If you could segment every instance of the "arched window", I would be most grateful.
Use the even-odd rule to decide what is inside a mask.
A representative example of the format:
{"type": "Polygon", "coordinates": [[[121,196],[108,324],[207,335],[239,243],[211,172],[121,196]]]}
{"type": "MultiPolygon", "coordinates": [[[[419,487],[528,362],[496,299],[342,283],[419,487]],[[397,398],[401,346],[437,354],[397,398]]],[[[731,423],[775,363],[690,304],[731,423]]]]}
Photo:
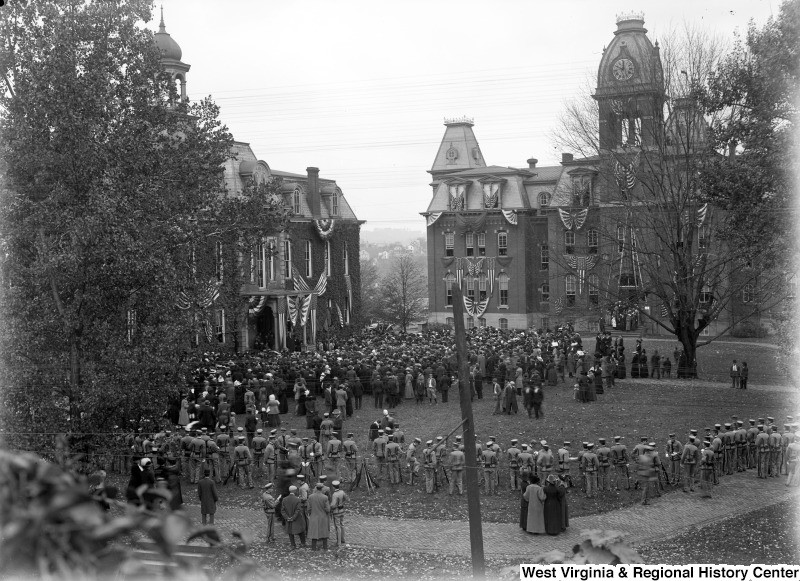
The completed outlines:
{"type": "Polygon", "coordinates": [[[453,303],[453,292],[452,287],[455,281],[455,277],[452,273],[448,273],[445,278],[446,292],[446,306],[452,307],[453,303]]]}
{"type": "Polygon", "coordinates": [[[331,216],[338,216],[339,212],[339,200],[337,192],[333,192],[331,200],[331,216]]]}
{"type": "Polygon", "coordinates": [[[508,250],[508,236],[507,232],[502,231],[498,233],[498,256],[507,256],[508,250]]]}
{"type": "Polygon", "coordinates": [[[589,304],[594,305],[599,305],[599,278],[597,274],[590,274],[588,277],[588,290],[589,304]]]}
{"type": "Polygon", "coordinates": [[[313,273],[312,256],[312,244],[310,240],[306,240],[305,243],[305,277],[312,277],[313,273]]]}
{"type": "Polygon", "coordinates": [[[481,273],[478,278],[478,284],[479,296],[478,294],[479,301],[485,300],[487,296],[487,288],[488,278],[485,273],[481,273]]]}
{"type": "Polygon", "coordinates": [[[327,276],[331,276],[331,258],[332,254],[331,241],[327,240],[325,244],[324,256],[325,270],[327,276]]]}
{"type": "Polygon", "coordinates": [[[479,326],[482,327],[486,327],[487,325],[486,319],[484,317],[480,317],[478,320],[479,322],[479,326]]]}
{"type": "Polygon", "coordinates": [[[301,210],[300,201],[300,190],[296,188],[293,193],[293,198],[292,196],[293,204],[292,202],[294,214],[300,214],[301,210]]]}
{"type": "Polygon", "coordinates": [[[505,273],[501,273],[498,277],[499,301],[499,308],[508,308],[509,303],[508,288],[509,276],[505,273]]]}
{"type": "Polygon", "coordinates": [[[540,270],[549,270],[549,244],[542,244],[540,251],[540,270]]]}
{"type": "Polygon", "coordinates": [[[574,306],[576,302],[576,279],[575,275],[569,274],[565,276],[565,292],[567,304],[569,306],[574,306]]]}
{"type": "Polygon", "coordinates": [[[508,320],[505,318],[500,318],[499,321],[499,328],[502,330],[507,330],[508,328],[508,320]]]}
{"type": "Polygon", "coordinates": [[[475,237],[473,232],[469,232],[465,234],[466,256],[470,257],[474,255],[474,239],[475,237]]]}
{"type": "Polygon", "coordinates": [[[466,287],[467,293],[466,291],[467,298],[473,301],[475,300],[475,277],[466,277],[466,287]]]}
{"type": "Polygon", "coordinates": [[[445,232],[445,256],[454,256],[454,232],[445,232]]]}
{"type": "Polygon", "coordinates": [[[467,323],[466,328],[469,329],[473,329],[475,326],[475,321],[473,317],[469,316],[468,316],[466,320],[467,323]]]}
{"type": "Polygon", "coordinates": [[[540,192],[538,195],[538,203],[540,207],[545,207],[549,205],[550,197],[549,193],[545,192],[540,192]]]}
{"type": "Polygon", "coordinates": [[[283,264],[284,278],[289,280],[292,276],[292,251],[291,240],[287,237],[283,242],[283,264]]]}

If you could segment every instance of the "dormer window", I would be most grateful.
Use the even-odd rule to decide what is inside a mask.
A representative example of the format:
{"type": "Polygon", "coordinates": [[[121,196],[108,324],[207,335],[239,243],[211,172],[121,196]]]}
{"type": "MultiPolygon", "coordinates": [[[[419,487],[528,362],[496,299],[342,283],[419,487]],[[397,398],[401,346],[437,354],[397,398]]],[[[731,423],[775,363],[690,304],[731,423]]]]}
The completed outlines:
{"type": "Polygon", "coordinates": [[[498,181],[493,183],[487,183],[483,184],[483,194],[484,208],[489,209],[494,209],[499,207],[500,186],[502,186],[498,181]]]}
{"type": "Polygon", "coordinates": [[[300,198],[300,190],[296,188],[292,194],[292,207],[294,214],[298,215],[301,213],[300,198]]]}
{"type": "Polygon", "coordinates": [[[546,207],[549,205],[550,197],[549,193],[545,192],[542,192],[538,194],[538,203],[540,207],[546,207]]]}
{"type": "Polygon", "coordinates": [[[590,176],[584,175],[574,176],[572,180],[573,198],[572,206],[589,206],[591,202],[592,188],[592,181],[590,176]]]}
{"type": "Polygon", "coordinates": [[[339,216],[339,200],[337,192],[333,192],[331,199],[331,216],[339,216]]]}
{"type": "Polygon", "coordinates": [[[449,194],[448,209],[452,211],[461,211],[465,209],[466,189],[466,184],[448,185],[449,194]]]}

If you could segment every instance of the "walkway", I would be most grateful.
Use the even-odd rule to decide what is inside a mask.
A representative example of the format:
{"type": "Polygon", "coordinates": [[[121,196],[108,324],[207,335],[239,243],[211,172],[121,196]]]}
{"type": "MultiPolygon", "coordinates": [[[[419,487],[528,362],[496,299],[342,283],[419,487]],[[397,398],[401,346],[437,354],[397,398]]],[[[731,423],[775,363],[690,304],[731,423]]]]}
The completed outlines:
{"type": "MultiPolygon", "coordinates": [[[[635,545],[676,536],[692,526],[701,526],[753,511],[791,498],[800,499],[800,489],[785,488],[785,478],[757,479],[753,471],[726,477],[713,490],[714,498],[700,498],[699,487],[692,493],[675,492],[656,500],[649,506],[636,505],[609,513],[571,519],[568,531],[560,536],[530,535],[521,531],[517,524],[483,523],[484,553],[496,557],[528,557],[555,549],[569,552],[574,544],[580,542],[582,530],[600,529],[624,531],[628,541],[635,545]]],[[[407,551],[460,555],[470,555],[468,522],[463,521],[405,520],[355,515],[348,515],[345,520],[347,540],[350,545],[407,551]]],[[[264,518],[261,510],[225,509],[224,505],[218,507],[216,525],[224,530],[248,530],[254,532],[259,542],[264,540],[264,518]]],[[[277,523],[276,539],[278,543],[288,545],[288,538],[277,523]]],[[[199,506],[191,505],[186,507],[194,521],[199,522],[199,506]]]]}

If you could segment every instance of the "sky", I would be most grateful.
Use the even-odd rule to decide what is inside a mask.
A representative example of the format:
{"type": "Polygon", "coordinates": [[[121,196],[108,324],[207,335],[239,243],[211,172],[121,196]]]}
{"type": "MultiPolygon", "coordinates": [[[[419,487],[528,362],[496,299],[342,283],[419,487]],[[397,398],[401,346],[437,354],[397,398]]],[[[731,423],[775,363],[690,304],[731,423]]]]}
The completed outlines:
{"type": "MultiPolygon", "coordinates": [[[[182,48],[184,62],[192,66],[187,76],[187,93],[192,100],[210,95],[221,108],[221,118],[237,140],[249,143],[257,157],[276,170],[304,173],[307,166],[319,167],[322,178],[335,179],[366,230],[388,227],[425,231],[423,213],[431,200],[430,169],[444,133],[443,118],[467,116],[474,120],[474,130],[487,165],[527,167],[526,159],[536,157],[540,166],[558,164],[562,153],[553,145],[553,133],[566,102],[589,84],[594,88],[601,52],[613,37],[618,13],[642,12],[650,40],[687,24],[729,41],[753,19],[758,26],[779,12],[780,0],[529,0],[525,1],[423,0],[216,0],[163,0],[166,29],[182,48]]],[[[157,30],[160,3],[148,27],[157,30]]]]}

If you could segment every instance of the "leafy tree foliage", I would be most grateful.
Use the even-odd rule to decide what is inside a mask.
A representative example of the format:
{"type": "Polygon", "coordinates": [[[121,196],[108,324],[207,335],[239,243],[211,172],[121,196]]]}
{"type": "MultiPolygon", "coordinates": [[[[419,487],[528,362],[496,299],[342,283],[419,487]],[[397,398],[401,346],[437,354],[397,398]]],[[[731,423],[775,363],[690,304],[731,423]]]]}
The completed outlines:
{"type": "MultiPolygon", "coordinates": [[[[180,101],[159,60],[152,33],[141,26],[150,19],[151,4],[143,0],[118,1],[46,0],[10,3],[0,11],[0,65],[5,89],[0,97],[0,156],[6,176],[0,187],[0,226],[3,246],[0,348],[6,373],[3,395],[6,426],[16,431],[94,433],[146,417],[160,417],[170,393],[182,384],[181,369],[195,326],[195,314],[176,310],[176,297],[191,284],[190,259],[195,249],[213,265],[207,249],[215,236],[248,233],[255,216],[270,225],[277,215],[269,189],[252,185],[239,196],[226,195],[221,166],[228,159],[232,138],[218,119],[218,108],[208,99],[191,104],[180,101]]],[[[28,449],[49,444],[31,437],[19,437],[12,445],[28,449]]]]}
{"type": "Polygon", "coordinates": [[[362,309],[361,314],[364,321],[369,323],[378,316],[379,296],[379,278],[377,266],[373,260],[360,260],[361,288],[362,309]]]}

